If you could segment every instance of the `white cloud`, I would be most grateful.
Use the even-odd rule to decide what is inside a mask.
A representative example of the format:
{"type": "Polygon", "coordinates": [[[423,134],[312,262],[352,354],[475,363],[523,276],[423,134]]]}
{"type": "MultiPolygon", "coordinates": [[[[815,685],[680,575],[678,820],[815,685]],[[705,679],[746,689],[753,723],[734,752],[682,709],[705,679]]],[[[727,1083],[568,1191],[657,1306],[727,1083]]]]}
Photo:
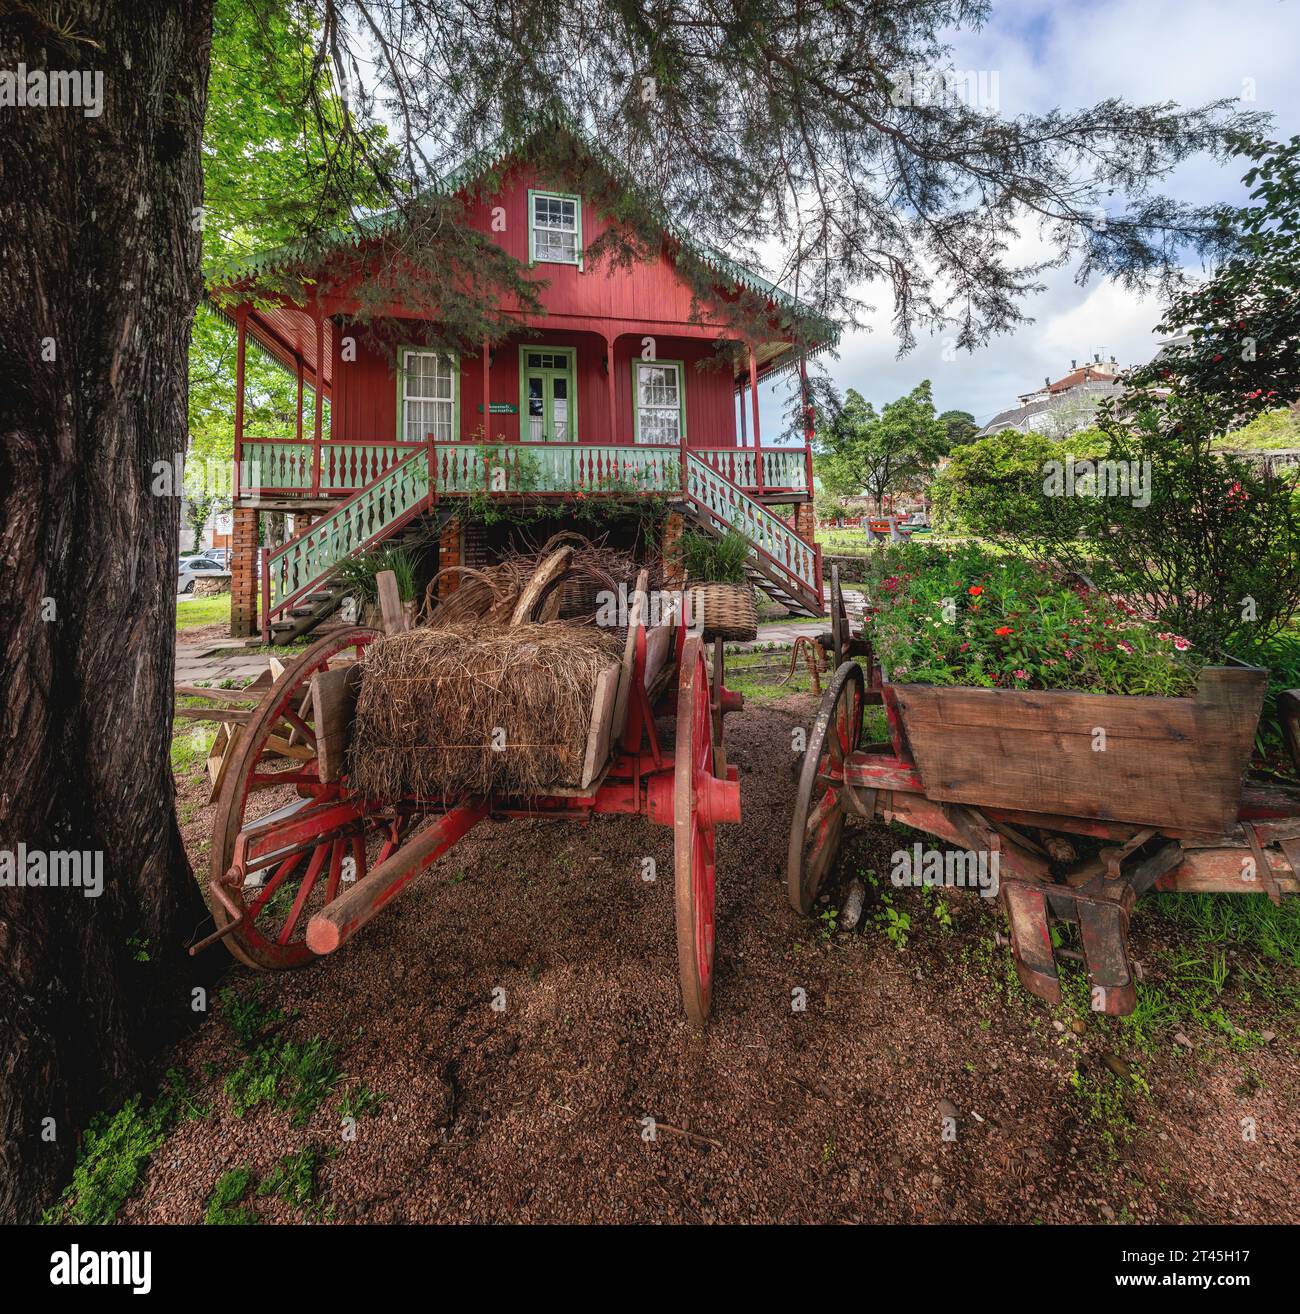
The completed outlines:
{"type": "MultiPolygon", "coordinates": [[[[996,0],[984,30],[951,34],[956,68],[997,70],[1003,114],[1083,106],[1114,95],[1139,103],[1172,100],[1187,106],[1253,89],[1256,99],[1251,106],[1275,115],[1275,138],[1300,132],[1300,86],[1293,69],[1300,43],[1300,5],[1286,0],[1191,0],[1100,0],[1061,5],[1038,0],[996,0]]],[[[1045,291],[1024,306],[1036,321],[972,354],[944,361],[942,341],[924,338],[911,355],[898,361],[887,303],[872,318],[873,332],[847,335],[831,371],[840,388],[854,387],[878,405],[904,393],[925,377],[932,379],[937,407],[968,409],[982,421],[1015,404],[1017,395],[1068,369],[1070,360],[1102,352],[1130,365],[1150,358],[1156,343],[1151,331],[1159,317],[1159,305],[1104,282],[1079,287],[1064,269],[1050,273],[1045,291]]],[[[1160,188],[1181,199],[1198,202],[1240,198],[1239,167],[1202,159],[1185,163],[1160,188]]],[[[774,438],[780,431],[782,405],[771,389],[763,389],[762,432],[774,438]]],[[[1034,234],[1027,228],[1012,258],[1032,258],[1034,234]]],[[[887,292],[879,286],[865,290],[867,301],[886,302],[887,292]]]]}

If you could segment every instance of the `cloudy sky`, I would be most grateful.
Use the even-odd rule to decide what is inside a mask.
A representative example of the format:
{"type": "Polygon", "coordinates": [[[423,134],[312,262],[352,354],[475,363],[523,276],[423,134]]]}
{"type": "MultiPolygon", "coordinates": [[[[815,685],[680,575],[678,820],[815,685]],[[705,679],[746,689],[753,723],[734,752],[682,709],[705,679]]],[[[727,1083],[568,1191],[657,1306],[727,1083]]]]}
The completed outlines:
{"type": "MultiPolygon", "coordinates": [[[[993,0],[993,11],[983,31],[951,34],[956,69],[997,71],[1001,113],[1082,107],[1113,95],[1139,103],[1172,100],[1189,105],[1254,90],[1256,108],[1273,113],[1275,139],[1300,133],[1300,82],[1295,69],[1300,47],[1300,0],[1080,0],[1072,5],[1043,0],[993,0]]],[[[1034,322],[976,352],[945,361],[942,338],[922,338],[913,353],[899,360],[889,321],[891,308],[884,289],[864,297],[878,306],[869,331],[847,335],[830,370],[841,389],[853,387],[878,405],[905,393],[924,377],[932,381],[937,408],[970,410],[981,423],[1016,403],[1016,395],[1066,371],[1072,358],[1115,355],[1123,366],[1145,360],[1153,354],[1159,307],[1103,281],[1077,286],[1071,269],[1048,272],[1045,291],[1026,305],[1034,322]]],[[[1185,164],[1161,190],[1196,203],[1243,198],[1239,166],[1200,160],[1185,164]]],[[[776,389],[764,388],[761,397],[762,432],[774,438],[783,428],[783,404],[776,389]]],[[[1025,253],[1033,253],[1034,234],[1028,233],[1025,253]]]]}

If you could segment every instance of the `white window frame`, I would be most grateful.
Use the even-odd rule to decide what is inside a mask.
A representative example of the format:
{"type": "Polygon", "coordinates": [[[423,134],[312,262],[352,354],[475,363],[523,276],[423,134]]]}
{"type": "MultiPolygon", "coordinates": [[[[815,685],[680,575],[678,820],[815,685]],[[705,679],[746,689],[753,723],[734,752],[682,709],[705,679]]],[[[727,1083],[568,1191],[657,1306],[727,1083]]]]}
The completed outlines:
{"type": "Polygon", "coordinates": [[[460,422],[459,359],[454,353],[418,347],[402,347],[400,351],[398,423],[398,440],[404,442],[425,442],[429,429],[428,425],[416,438],[410,437],[408,423],[408,404],[412,402],[447,405],[451,406],[449,433],[445,438],[435,432],[435,441],[455,441],[459,438],[460,422]],[[411,375],[408,363],[412,356],[443,358],[449,363],[451,378],[451,399],[445,397],[412,395],[407,391],[411,375]]]}
{"type": "Polygon", "coordinates": [[[685,385],[686,373],[683,361],[671,360],[645,360],[638,357],[632,360],[632,400],[634,420],[634,441],[638,444],[670,445],[661,443],[659,439],[642,436],[642,411],[666,411],[673,409],[666,406],[643,407],[640,401],[640,373],[643,368],[655,368],[674,371],[676,377],[678,434],[673,443],[678,444],[687,438],[685,385]]]}
{"type": "MultiPolygon", "coordinates": [[[[583,267],[582,207],[580,195],[530,189],[528,195],[529,263],[556,263],[576,266],[580,271],[583,267]],[[548,256],[538,256],[537,234],[539,226],[536,215],[536,203],[538,199],[555,200],[572,203],[575,217],[574,239],[575,253],[573,260],[561,260],[548,256]]],[[[568,229],[552,229],[550,225],[540,225],[544,230],[568,233],[568,229]]]]}

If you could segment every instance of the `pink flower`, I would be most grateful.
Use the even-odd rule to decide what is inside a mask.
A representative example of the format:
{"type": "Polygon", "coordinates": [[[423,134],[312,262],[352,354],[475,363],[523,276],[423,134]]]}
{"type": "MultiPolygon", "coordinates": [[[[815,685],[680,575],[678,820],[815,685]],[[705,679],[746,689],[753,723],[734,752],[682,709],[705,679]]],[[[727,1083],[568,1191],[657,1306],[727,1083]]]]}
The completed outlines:
{"type": "Polygon", "coordinates": [[[1131,654],[1134,652],[1133,646],[1125,641],[1117,641],[1116,647],[1126,653],[1131,654]]]}
{"type": "Polygon", "coordinates": [[[1168,642],[1175,637],[1169,632],[1158,632],[1157,637],[1159,640],[1168,642]]]}
{"type": "Polygon", "coordinates": [[[1192,647],[1189,641],[1180,637],[1175,637],[1173,641],[1177,651],[1186,651],[1192,647]]]}
{"type": "Polygon", "coordinates": [[[1025,680],[1029,679],[1029,673],[1022,669],[1016,669],[1013,673],[1014,677],[1018,679],[1025,680]]]}

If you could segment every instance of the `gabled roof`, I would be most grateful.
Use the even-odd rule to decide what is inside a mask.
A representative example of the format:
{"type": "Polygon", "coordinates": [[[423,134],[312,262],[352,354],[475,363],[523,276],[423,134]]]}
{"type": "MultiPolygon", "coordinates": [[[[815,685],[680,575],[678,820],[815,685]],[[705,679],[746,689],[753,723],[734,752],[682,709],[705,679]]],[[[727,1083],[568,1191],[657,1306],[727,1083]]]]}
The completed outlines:
{"type": "MultiPolygon", "coordinates": [[[[400,229],[404,218],[400,210],[390,209],[356,219],[351,226],[335,228],[318,239],[304,238],[237,259],[227,260],[209,270],[209,282],[214,288],[247,280],[317,260],[329,253],[349,249],[358,250],[368,242],[400,229]]],[[[741,287],[768,300],[803,325],[817,352],[838,343],[840,326],[781,287],[719,252],[701,244],[671,218],[661,215],[659,220],[666,234],[719,277],[720,285],[741,287]]],[[[427,185],[427,191],[451,197],[465,190],[491,171],[505,166],[512,158],[526,159],[530,141],[542,130],[563,132],[597,161],[620,186],[636,190],[621,164],[573,123],[549,118],[524,133],[502,137],[488,147],[474,153],[455,168],[427,185]]],[[[777,373],[797,362],[797,356],[764,373],[777,373]]]]}

